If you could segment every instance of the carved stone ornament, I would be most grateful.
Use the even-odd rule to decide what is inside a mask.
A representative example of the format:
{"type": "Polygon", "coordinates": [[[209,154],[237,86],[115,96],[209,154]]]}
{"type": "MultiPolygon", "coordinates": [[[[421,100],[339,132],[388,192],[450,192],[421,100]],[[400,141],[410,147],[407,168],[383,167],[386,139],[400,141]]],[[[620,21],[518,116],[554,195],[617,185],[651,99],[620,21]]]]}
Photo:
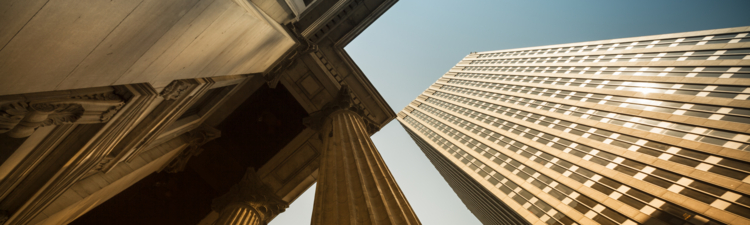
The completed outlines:
{"type": "Polygon", "coordinates": [[[64,105],[58,105],[57,109],[53,110],[56,112],[54,114],[50,114],[47,119],[40,125],[42,126],[57,125],[73,123],[77,121],[83,114],[85,110],[83,108],[80,104],[70,104],[64,105]]]}
{"type": "Polygon", "coordinates": [[[369,133],[372,134],[378,131],[379,129],[374,122],[364,115],[364,110],[358,105],[353,103],[353,99],[350,91],[348,85],[342,85],[341,88],[333,100],[330,101],[319,110],[310,114],[309,116],[303,119],[303,124],[308,127],[315,130],[320,131],[322,130],[328,116],[335,111],[343,109],[352,111],[361,116],[369,133]]]}
{"type": "Polygon", "coordinates": [[[0,133],[4,133],[11,130],[13,128],[21,121],[28,112],[28,103],[24,102],[16,102],[0,105],[0,133]]]}
{"type": "Polygon", "coordinates": [[[96,93],[71,97],[51,98],[38,101],[32,100],[15,102],[11,102],[0,105],[0,133],[7,133],[7,135],[16,138],[21,138],[30,136],[37,128],[45,126],[78,123],[102,123],[107,122],[124,106],[125,102],[121,97],[114,93],[108,92],[104,93],[96,93]],[[106,110],[97,110],[109,106],[106,110]],[[95,109],[87,111],[86,108],[95,109]]]}
{"type": "Polygon", "coordinates": [[[221,136],[221,132],[219,130],[212,128],[199,128],[189,132],[188,135],[189,142],[187,148],[183,150],[180,154],[167,165],[164,170],[169,173],[176,173],[184,171],[188,161],[192,156],[196,156],[200,154],[203,150],[201,146],[212,140],[213,140],[221,136]]]}
{"type": "Polygon", "coordinates": [[[110,120],[124,105],[125,104],[120,104],[116,106],[112,106],[102,113],[100,120],[102,122],[106,122],[110,120]]]}
{"type": "Polygon", "coordinates": [[[111,93],[94,93],[96,94],[91,94],[75,96],[70,98],[76,99],[93,100],[115,100],[122,101],[123,99],[119,96],[117,94],[111,93]]]}
{"type": "Polygon", "coordinates": [[[188,89],[189,85],[188,83],[182,80],[175,80],[165,87],[160,94],[165,100],[174,100],[178,98],[182,93],[184,91],[188,89]]]}
{"type": "Polygon", "coordinates": [[[0,107],[0,115],[3,119],[0,123],[0,133],[7,133],[10,137],[17,138],[29,137],[38,127],[49,125],[57,125],[65,123],[74,123],[83,115],[84,110],[81,104],[71,103],[26,103],[21,102],[14,103],[0,107]],[[19,117],[7,117],[7,115],[16,115],[24,111],[21,120],[8,122],[8,118],[15,119],[19,117]],[[26,106],[26,108],[21,109],[22,106],[26,106]]]}
{"type": "Polygon", "coordinates": [[[240,181],[240,182],[232,187],[229,192],[213,200],[211,207],[214,210],[220,213],[224,210],[234,205],[250,206],[261,218],[262,224],[267,224],[276,215],[284,211],[290,205],[278,196],[266,185],[262,181],[253,168],[248,168],[245,175],[240,181]]]}

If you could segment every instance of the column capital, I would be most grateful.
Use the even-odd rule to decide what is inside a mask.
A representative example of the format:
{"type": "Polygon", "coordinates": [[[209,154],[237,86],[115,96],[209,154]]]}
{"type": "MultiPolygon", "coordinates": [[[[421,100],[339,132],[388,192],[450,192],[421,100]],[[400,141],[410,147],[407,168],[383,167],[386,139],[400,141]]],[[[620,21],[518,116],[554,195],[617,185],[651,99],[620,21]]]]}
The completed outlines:
{"type": "Polygon", "coordinates": [[[233,186],[226,194],[214,199],[211,206],[214,211],[221,213],[226,209],[233,208],[230,206],[237,205],[244,207],[251,207],[261,218],[262,224],[266,224],[276,215],[285,211],[289,204],[274,193],[269,187],[264,184],[253,168],[248,168],[246,173],[239,183],[233,186]]]}
{"type": "Polygon", "coordinates": [[[334,99],[329,102],[319,110],[312,113],[307,117],[303,119],[303,124],[313,130],[322,131],[326,122],[333,113],[342,110],[347,110],[355,113],[360,116],[364,123],[370,135],[378,131],[380,129],[368,117],[364,115],[364,110],[358,105],[353,103],[353,97],[349,89],[348,85],[342,85],[334,99]]]}

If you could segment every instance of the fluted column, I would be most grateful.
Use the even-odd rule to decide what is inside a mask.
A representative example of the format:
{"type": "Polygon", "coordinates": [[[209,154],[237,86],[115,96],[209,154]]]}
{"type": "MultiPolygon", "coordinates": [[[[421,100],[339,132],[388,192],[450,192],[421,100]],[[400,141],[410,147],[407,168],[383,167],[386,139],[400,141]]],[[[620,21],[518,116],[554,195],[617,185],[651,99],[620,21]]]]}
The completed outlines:
{"type": "Polygon", "coordinates": [[[312,225],[349,224],[420,224],[420,223],[370,138],[371,123],[360,115],[360,111],[352,104],[347,87],[343,86],[338,97],[321,110],[312,114],[304,121],[310,127],[319,131],[324,141],[325,147],[322,155],[312,220],[312,225]]]}
{"type": "Polygon", "coordinates": [[[268,187],[259,178],[254,169],[249,168],[240,182],[231,188],[229,192],[213,200],[212,206],[213,210],[219,212],[219,218],[213,223],[216,225],[265,225],[274,217],[285,210],[289,205],[279,197],[268,187]]]}

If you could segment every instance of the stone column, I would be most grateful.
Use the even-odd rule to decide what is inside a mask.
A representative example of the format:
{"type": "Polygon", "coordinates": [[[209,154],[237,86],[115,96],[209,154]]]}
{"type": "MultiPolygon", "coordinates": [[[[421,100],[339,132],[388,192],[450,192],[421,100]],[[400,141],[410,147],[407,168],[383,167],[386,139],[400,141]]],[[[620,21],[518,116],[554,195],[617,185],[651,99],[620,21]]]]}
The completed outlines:
{"type": "Polygon", "coordinates": [[[312,225],[349,224],[421,224],[411,208],[371,140],[370,135],[373,131],[371,122],[361,115],[361,111],[353,104],[347,87],[343,86],[336,98],[325,106],[319,111],[314,113],[304,121],[306,125],[319,131],[326,146],[322,154],[312,220],[312,225]]]}
{"type": "Polygon", "coordinates": [[[267,186],[261,181],[253,168],[248,168],[247,172],[240,182],[231,188],[229,192],[213,200],[212,209],[219,213],[219,218],[213,223],[216,225],[265,225],[274,217],[285,210],[289,205],[279,197],[267,186]]]}

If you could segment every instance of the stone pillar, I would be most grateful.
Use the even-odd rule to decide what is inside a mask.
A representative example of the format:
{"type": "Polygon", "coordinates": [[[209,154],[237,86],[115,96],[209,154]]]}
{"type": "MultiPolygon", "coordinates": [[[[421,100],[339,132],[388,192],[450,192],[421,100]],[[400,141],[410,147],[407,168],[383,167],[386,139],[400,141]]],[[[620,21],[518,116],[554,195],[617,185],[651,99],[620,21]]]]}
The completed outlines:
{"type": "Polygon", "coordinates": [[[229,192],[213,200],[212,209],[219,213],[219,218],[213,223],[216,225],[265,225],[278,214],[284,211],[289,205],[279,197],[267,186],[260,180],[254,169],[249,168],[240,182],[231,188],[229,192]]]}
{"type": "Polygon", "coordinates": [[[411,208],[371,140],[372,123],[360,114],[360,110],[353,104],[347,87],[343,85],[338,96],[319,111],[314,113],[304,121],[306,125],[319,131],[326,146],[322,155],[312,220],[312,225],[347,224],[421,224],[411,208]]]}

